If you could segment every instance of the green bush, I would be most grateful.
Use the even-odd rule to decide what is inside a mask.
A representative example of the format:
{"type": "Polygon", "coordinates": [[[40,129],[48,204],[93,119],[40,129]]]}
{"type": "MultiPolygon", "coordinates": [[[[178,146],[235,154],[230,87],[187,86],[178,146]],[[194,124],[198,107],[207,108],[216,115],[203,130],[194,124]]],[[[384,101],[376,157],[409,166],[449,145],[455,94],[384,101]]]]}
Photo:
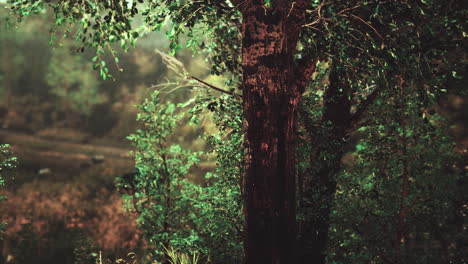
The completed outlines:
{"type": "Polygon", "coordinates": [[[197,116],[205,116],[203,109],[208,109],[212,114],[212,119],[217,130],[212,133],[206,135],[208,146],[208,152],[214,154],[216,162],[216,169],[214,173],[208,172],[205,177],[207,182],[199,201],[201,211],[202,233],[205,238],[205,246],[213,263],[242,263],[242,244],[243,223],[242,204],[242,183],[241,179],[244,153],[242,127],[242,108],[240,102],[230,96],[213,97],[209,96],[200,96],[194,108],[190,112],[197,116]]]}
{"type": "MultiPolygon", "coordinates": [[[[16,161],[17,161],[16,157],[13,157],[10,148],[11,147],[7,144],[4,144],[0,145],[0,187],[4,187],[5,183],[4,173],[12,169],[16,166],[16,161]]],[[[7,223],[0,223],[0,234],[5,230],[6,224],[7,223]]],[[[0,196],[0,202],[6,199],[6,197],[1,195],[0,196]]]]}
{"type": "Polygon", "coordinates": [[[134,180],[134,193],[124,196],[128,206],[138,213],[138,224],[149,244],[153,248],[158,260],[162,260],[168,255],[163,248],[169,248],[183,252],[199,253],[205,256],[208,261],[215,263],[239,263],[242,253],[241,241],[242,223],[239,171],[242,166],[242,146],[240,105],[228,97],[218,97],[200,96],[182,104],[175,104],[168,102],[160,102],[158,90],[139,107],[140,112],[137,119],[143,122],[144,128],[129,136],[136,148],[135,154],[137,173],[134,180]],[[207,136],[210,153],[198,152],[183,148],[180,144],[174,144],[173,133],[182,125],[196,125],[200,123],[198,116],[206,113],[205,108],[213,112],[213,119],[218,132],[207,136]],[[207,158],[208,154],[217,158],[217,170],[206,174],[206,187],[193,183],[193,168],[199,164],[202,158],[207,158]]]}
{"type": "Polygon", "coordinates": [[[146,239],[154,248],[157,255],[164,255],[164,248],[174,247],[179,250],[190,251],[198,250],[197,240],[200,240],[195,228],[197,223],[198,213],[194,208],[194,202],[201,193],[200,187],[190,181],[187,177],[189,170],[200,161],[199,157],[201,153],[183,149],[179,144],[170,144],[169,139],[180,121],[184,118],[184,113],[178,111],[181,106],[170,103],[160,103],[157,91],[139,107],[141,111],[137,119],[143,122],[145,128],[128,137],[138,149],[135,153],[136,167],[139,173],[135,176],[136,192],[131,196],[123,196],[128,201],[132,201],[132,207],[139,213],[138,223],[146,239]]]}

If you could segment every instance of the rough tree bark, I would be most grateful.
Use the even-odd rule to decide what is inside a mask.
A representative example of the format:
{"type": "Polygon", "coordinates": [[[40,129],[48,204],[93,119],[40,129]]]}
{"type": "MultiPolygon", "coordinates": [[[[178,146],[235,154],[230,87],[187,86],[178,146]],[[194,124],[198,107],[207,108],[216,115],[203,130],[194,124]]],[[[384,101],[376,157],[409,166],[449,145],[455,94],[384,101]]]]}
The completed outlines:
{"type": "Polygon", "coordinates": [[[273,263],[278,264],[288,264],[295,263],[295,220],[296,216],[295,205],[295,171],[294,152],[295,122],[297,107],[303,85],[297,80],[306,80],[310,71],[294,64],[293,57],[303,21],[306,1],[276,1],[272,8],[262,5],[262,1],[242,1],[240,9],[243,16],[242,31],[243,108],[245,119],[246,171],[244,189],[246,226],[244,242],[245,262],[251,264],[273,263]]]}
{"type": "Polygon", "coordinates": [[[340,73],[334,65],[330,78],[330,87],[325,96],[325,109],[322,122],[331,124],[327,135],[319,139],[328,142],[335,142],[337,148],[330,149],[327,145],[317,146],[317,153],[323,152],[332,153],[333,157],[314,171],[307,187],[310,191],[318,192],[319,202],[308,206],[316,217],[310,217],[303,223],[299,243],[299,255],[296,251],[296,225],[295,140],[295,130],[298,102],[315,68],[314,54],[299,61],[294,61],[297,42],[301,32],[308,0],[278,0],[270,2],[272,7],[266,7],[261,0],[232,0],[242,14],[242,72],[243,106],[245,121],[246,168],[244,185],[245,217],[246,222],[244,244],[245,262],[250,264],[275,263],[324,263],[328,233],[330,209],[337,184],[333,176],[338,172],[343,154],[343,137],[378,94],[372,93],[354,115],[350,114],[349,90],[346,84],[338,77],[340,73]]]}

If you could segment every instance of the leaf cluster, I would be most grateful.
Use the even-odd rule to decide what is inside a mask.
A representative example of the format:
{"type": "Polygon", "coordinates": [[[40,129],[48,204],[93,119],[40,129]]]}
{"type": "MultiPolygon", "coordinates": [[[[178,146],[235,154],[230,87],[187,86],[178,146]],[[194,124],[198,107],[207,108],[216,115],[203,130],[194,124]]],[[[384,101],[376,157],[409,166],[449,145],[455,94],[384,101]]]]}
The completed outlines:
{"type": "Polygon", "coordinates": [[[128,137],[136,146],[135,157],[138,172],[133,180],[134,192],[124,196],[129,207],[139,213],[138,224],[146,239],[158,255],[163,259],[164,247],[186,252],[197,252],[207,256],[214,263],[238,263],[242,254],[241,240],[242,226],[240,183],[240,170],[242,163],[242,140],[239,103],[228,97],[200,97],[187,103],[175,104],[168,102],[160,102],[159,92],[155,91],[140,107],[138,118],[143,124],[145,128],[128,137]],[[171,144],[171,135],[182,124],[196,124],[203,109],[212,109],[214,122],[219,129],[219,134],[209,135],[207,139],[211,152],[215,153],[217,164],[216,172],[208,172],[205,177],[208,183],[204,186],[196,185],[190,175],[205,154],[185,149],[176,144],[171,144]]]}
{"type": "MultiPolygon", "coordinates": [[[[4,187],[5,185],[5,173],[7,173],[16,167],[17,160],[18,159],[12,155],[11,149],[9,144],[1,144],[0,147],[0,188],[4,187]]],[[[6,224],[6,223],[0,223],[0,233],[5,230],[6,224]]],[[[0,195],[0,202],[6,199],[6,197],[2,195],[0,195]]]]}

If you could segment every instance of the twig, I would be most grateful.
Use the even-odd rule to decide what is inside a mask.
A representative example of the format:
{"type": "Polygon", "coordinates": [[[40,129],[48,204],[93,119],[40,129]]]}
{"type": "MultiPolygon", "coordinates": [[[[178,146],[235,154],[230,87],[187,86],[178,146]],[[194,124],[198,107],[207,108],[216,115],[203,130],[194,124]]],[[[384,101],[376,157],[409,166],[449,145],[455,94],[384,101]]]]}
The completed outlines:
{"type": "Polygon", "coordinates": [[[353,17],[357,19],[368,26],[369,27],[375,32],[382,41],[384,41],[384,39],[380,33],[371,25],[367,22],[361,18],[353,14],[349,14],[353,17]]]}
{"type": "Polygon", "coordinates": [[[360,4],[356,5],[356,6],[344,9],[338,12],[337,14],[341,15],[341,14],[353,9],[359,8],[361,5],[360,4]]]}
{"type": "Polygon", "coordinates": [[[293,2],[289,11],[287,17],[289,17],[292,11],[293,10],[296,3],[297,2],[293,2]]]}
{"type": "Polygon", "coordinates": [[[310,23],[301,26],[304,27],[312,27],[314,25],[319,23],[322,19],[325,20],[329,20],[327,19],[322,17],[321,12],[322,7],[326,4],[324,0],[316,9],[312,10],[312,12],[317,11],[317,14],[318,16],[316,20],[310,23]]]}
{"type": "Polygon", "coordinates": [[[234,96],[241,98],[242,96],[239,94],[224,90],[224,89],[219,88],[204,81],[193,76],[191,76],[187,78],[190,79],[191,79],[196,81],[210,88],[215,90],[229,95],[234,96]]]}

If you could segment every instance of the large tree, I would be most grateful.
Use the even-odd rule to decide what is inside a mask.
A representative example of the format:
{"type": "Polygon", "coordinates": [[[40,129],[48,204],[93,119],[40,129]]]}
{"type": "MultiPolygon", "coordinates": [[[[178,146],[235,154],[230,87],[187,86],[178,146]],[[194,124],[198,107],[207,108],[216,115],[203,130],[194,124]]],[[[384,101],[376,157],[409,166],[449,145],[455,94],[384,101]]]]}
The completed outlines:
{"type": "MultiPolygon", "coordinates": [[[[99,1],[23,1],[13,0],[11,10],[19,21],[22,17],[41,10],[47,5],[51,6],[57,19],[52,31],[67,35],[72,34],[83,43],[78,49],[88,46],[96,48],[95,66],[103,78],[109,77],[109,70],[102,58],[107,48],[116,57],[112,43],[119,42],[125,50],[128,42],[132,43],[149,31],[158,30],[169,20],[167,33],[174,54],[181,47],[179,37],[184,34],[190,37],[185,47],[209,52],[215,74],[225,74],[234,90],[239,89],[242,93],[245,141],[245,174],[243,178],[245,222],[244,250],[246,263],[324,263],[330,211],[336,186],[335,175],[339,169],[344,151],[344,142],[382,91],[393,86],[390,82],[404,76],[399,69],[398,55],[419,54],[413,57],[415,65],[434,65],[438,63],[437,58],[444,55],[433,50],[447,50],[444,44],[451,41],[456,42],[459,35],[447,33],[447,28],[455,32],[460,16],[451,21],[447,16],[461,4],[453,1],[376,1],[257,0],[155,1],[121,1],[117,0],[99,1]],[[320,104],[313,104],[315,112],[320,113],[319,126],[306,121],[304,125],[311,142],[315,142],[311,164],[318,164],[303,171],[298,186],[296,179],[297,114],[299,102],[316,70],[319,61],[331,64],[327,73],[328,83],[323,89],[320,104]],[[296,231],[296,217],[297,191],[302,216],[296,231]],[[136,27],[134,21],[141,15],[144,23],[136,27]]],[[[304,109],[307,115],[311,109],[304,109]]]]}

